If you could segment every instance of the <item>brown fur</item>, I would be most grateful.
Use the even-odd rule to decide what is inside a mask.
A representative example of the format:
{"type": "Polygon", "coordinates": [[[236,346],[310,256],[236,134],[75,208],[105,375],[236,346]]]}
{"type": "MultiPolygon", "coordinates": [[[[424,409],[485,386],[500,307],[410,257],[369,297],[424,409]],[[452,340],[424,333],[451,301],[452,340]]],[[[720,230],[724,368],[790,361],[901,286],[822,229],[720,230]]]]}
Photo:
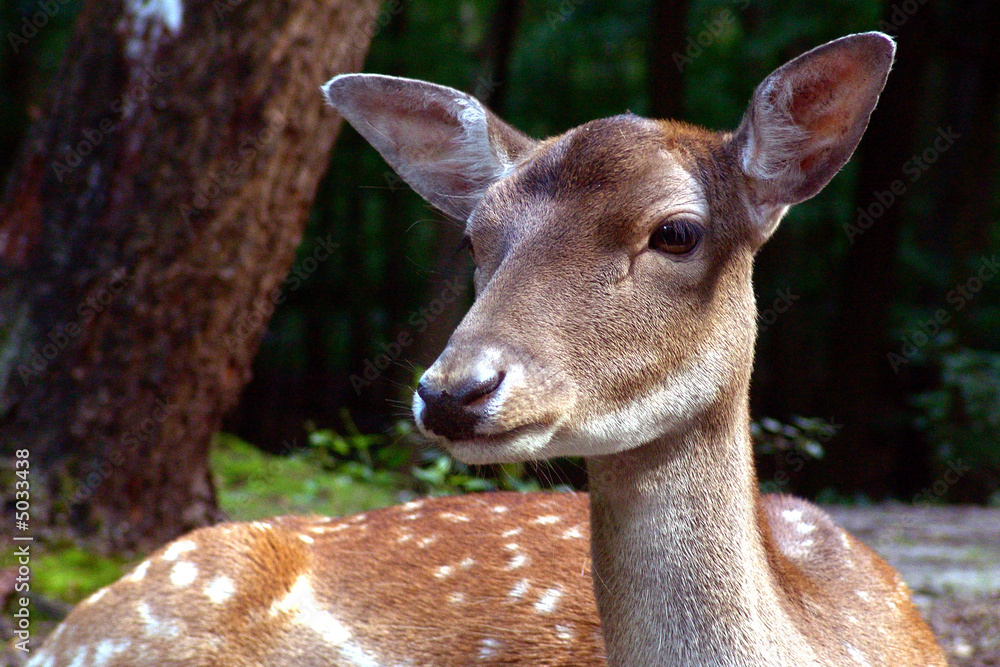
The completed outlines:
{"type": "Polygon", "coordinates": [[[853,151],[888,73],[894,50],[887,37],[868,33],[826,44],[777,70],[759,88],[743,123],[734,135],[626,115],[593,121],[552,139],[534,143],[507,126],[464,93],[421,82],[365,74],[333,79],[326,95],[414,187],[436,205],[465,217],[476,260],[476,301],[420,385],[454,397],[472,381],[493,387],[469,403],[451,403],[435,428],[448,429],[448,412],[465,419],[459,441],[425,427],[420,392],[414,402],[418,426],[468,462],[499,462],[573,454],[588,457],[592,533],[588,552],[586,496],[495,494],[425,501],[341,520],[277,518],[270,525],[236,524],[200,532],[154,556],[142,581],[125,578],[75,610],[44,649],[54,665],[96,666],[95,655],[117,638],[136,643],[103,665],[455,665],[476,664],[589,665],[603,662],[595,600],[611,665],[838,665],[921,667],[946,663],[898,573],[805,500],[758,494],[749,433],[749,385],[756,328],[751,278],[753,257],[791,204],[812,195],[831,178],[853,151]],[[668,255],[650,246],[649,238],[663,224],[680,217],[702,231],[702,242],[686,255],[668,255]],[[236,588],[225,596],[213,584],[224,573],[236,588]]]}

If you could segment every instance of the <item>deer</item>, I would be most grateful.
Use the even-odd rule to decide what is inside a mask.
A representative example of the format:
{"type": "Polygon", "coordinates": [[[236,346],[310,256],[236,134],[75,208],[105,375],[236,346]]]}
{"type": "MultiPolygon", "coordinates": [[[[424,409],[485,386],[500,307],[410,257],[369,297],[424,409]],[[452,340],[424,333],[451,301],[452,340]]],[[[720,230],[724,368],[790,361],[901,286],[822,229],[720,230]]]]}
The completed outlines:
{"type": "Polygon", "coordinates": [[[751,452],[749,386],[757,327],[752,278],[753,258],[791,206],[817,194],[851,158],[884,86],[896,51],[891,37],[863,32],[824,44],[782,65],[758,86],[736,131],[720,132],[627,114],[595,120],[548,139],[535,141],[508,125],[468,94],[433,83],[374,74],[341,74],[322,87],[327,100],[417,193],[447,215],[463,223],[474,268],[475,300],[439,356],[422,376],[413,395],[413,419],[424,436],[466,463],[485,464],[580,456],[586,461],[590,493],[489,493],[420,500],[347,518],[287,517],[202,528],[163,547],[122,578],[79,604],[32,659],[34,667],[148,665],[520,665],[943,666],[946,659],[897,572],[818,507],[794,496],[760,494],[751,452]]]}

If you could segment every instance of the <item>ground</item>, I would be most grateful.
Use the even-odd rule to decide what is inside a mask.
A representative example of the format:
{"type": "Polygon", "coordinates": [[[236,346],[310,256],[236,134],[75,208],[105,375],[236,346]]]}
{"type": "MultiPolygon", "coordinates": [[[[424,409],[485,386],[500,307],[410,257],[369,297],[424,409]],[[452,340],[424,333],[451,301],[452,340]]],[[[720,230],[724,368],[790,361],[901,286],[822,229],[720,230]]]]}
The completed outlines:
{"type": "Polygon", "coordinates": [[[897,568],[913,590],[915,600],[932,626],[952,665],[959,667],[1000,666],[1000,510],[966,507],[932,507],[918,508],[901,505],[882,505],[870,507],[831,507],[827,509],[838,522],[877,551],[892,565],[897,568]]]}

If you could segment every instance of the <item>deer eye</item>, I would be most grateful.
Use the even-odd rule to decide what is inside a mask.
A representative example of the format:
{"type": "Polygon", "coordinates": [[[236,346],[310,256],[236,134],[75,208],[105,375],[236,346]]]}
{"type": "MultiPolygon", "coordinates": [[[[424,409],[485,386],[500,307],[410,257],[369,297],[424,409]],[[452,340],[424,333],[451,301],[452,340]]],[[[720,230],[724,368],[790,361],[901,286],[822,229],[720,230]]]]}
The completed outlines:
{"type": "Polygon", "coordinates": [[[649,248],[674,255],[682,255],[691,252],[698,244],[702,235],[702,230],[695,222],[680,219],[669,221],[661,225],[651,236],[649,242],[649,248]]]}

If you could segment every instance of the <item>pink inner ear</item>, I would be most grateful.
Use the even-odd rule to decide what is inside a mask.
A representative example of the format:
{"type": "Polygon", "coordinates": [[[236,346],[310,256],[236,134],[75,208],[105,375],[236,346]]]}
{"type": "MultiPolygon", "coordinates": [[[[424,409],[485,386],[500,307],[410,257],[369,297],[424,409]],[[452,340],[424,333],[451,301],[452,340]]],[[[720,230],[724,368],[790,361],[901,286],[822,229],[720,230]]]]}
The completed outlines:
{"type": "Polygon", "coordinates": [[[856,61],[845,56],[825,59],[822,75],[810,77],[795,85],[788,111],[795,123],[812,133],[826,134],[833,130],[843,133],[856,114],[856,107],[861,101],[855,93],[862,90],[863,74],[856,61]]]}

